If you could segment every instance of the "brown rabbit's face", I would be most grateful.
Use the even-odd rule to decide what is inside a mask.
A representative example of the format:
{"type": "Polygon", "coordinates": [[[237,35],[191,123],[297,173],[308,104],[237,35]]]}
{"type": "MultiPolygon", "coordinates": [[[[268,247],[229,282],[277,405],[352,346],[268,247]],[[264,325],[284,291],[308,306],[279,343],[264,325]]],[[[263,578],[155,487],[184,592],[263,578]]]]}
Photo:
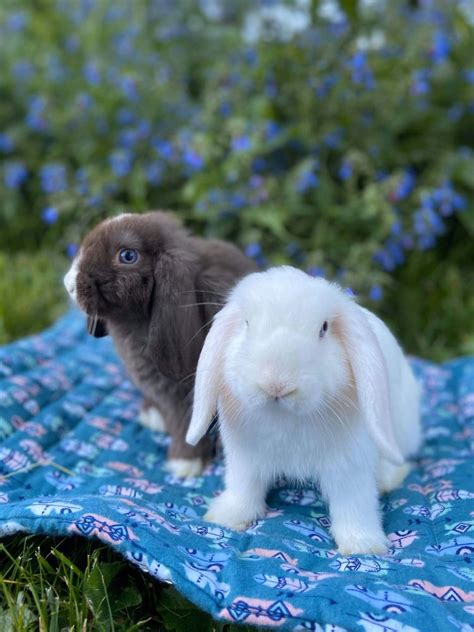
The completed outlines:
{"type": "Polygon", "coordinates": [[[142,215],[124,214],[100,223],[84,239],[79,252],[64,280],[66,289],[82,310],[90,316],[97,316],[103,318],[112,318],[125,314],[135,317],[148,314],[153,293],[154,277],[153,272],[160,253],[166,250],[167,241],[162,222],[157,222],[152,213],[142,215]]]}

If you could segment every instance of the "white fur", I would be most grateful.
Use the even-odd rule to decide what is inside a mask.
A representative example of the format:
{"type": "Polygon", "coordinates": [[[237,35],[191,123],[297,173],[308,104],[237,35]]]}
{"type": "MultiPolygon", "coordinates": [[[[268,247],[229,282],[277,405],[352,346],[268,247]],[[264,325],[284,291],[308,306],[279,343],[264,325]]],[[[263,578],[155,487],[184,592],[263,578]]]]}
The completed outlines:
{"type": "Polygon", "coordinates": [[[166,432],[165,422],[159,410],[152,406],[151,406],[141,410],[139,416],[139,420],[142,425],[154,431],[162,432],[166,432]]]}
{"type": "Polygon", "coordinates": [[[417,449],[420,442],[419,389],[411,370],[392,334],[377,317],[360,307],[337,286],[289,267],[282,267],[247,276],[234,289],[226,306],[218,314],[206,339],[197,369],[193,415],[187,437],[188,442],[195,444],[206,430],[214,413],[218,410],[226,462],[225,491],[211,503],[206,519],[240,530],[265,514],[265,495],[278,476],[319,483],[323,495],[328,501],[333,535],[342,554],[383,553],[386,549],[386,539],[382,527],[378,501],[379,490],[387,491],[398,485],[408,470],[402,461],[417,449]],[[321,339],[319,333],[325,320],[330,328],[321,339]]]}
{"type": "Polygon", "coordinates": [[[200,476],[203,469],[203,462],[201,458],[186,459],[169,459],[165,465],[166,470],[178,478],[190,478],[200,476]]]}
{"type": "Polygon", "coordinates": [[[67,291],[70,296],[74,302],[77,302],[77,291],[76,286],[79,269],[81,258],[81,252],[79,252],[73,260],[71,266],[69,270],[66,274],[64,278],[64,284],[67,291]]]}
{"type": "Polygon", "coordinates": [[[125,218],[130,217],[134,216],[133,215],[132,213],[122,213],[106,220],[108,222],[106,223],[111,223],[120,221],[125,218]]]}

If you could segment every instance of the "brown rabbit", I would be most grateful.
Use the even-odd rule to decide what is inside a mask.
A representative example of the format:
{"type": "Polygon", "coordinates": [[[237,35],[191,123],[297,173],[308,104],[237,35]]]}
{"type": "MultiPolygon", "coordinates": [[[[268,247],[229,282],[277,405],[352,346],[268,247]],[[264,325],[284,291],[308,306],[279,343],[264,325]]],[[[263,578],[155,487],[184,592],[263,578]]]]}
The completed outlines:
{"type": "Polygon", "coordinates": [[[147,402],[141,416],[146,423],[159,428],[160,414],[172,439],[168,452],[168,469],[178,476],[197,475],[211,452],[211,441],[206,437],[194,448],[184,441],[191,414],[194,375],[202,346],[213,317],[221,307],[228,292],[240,278],[255,270],[255,264],[233,245],[220,240],[198,238],[190,235],[172,214],[157,211],[144,214],[123,214],[102,222],[86,235],[64,281],[67,291],[89,318],[90,332],[97,336],[110,333],[132,379],[142,392],[147,402]]]}

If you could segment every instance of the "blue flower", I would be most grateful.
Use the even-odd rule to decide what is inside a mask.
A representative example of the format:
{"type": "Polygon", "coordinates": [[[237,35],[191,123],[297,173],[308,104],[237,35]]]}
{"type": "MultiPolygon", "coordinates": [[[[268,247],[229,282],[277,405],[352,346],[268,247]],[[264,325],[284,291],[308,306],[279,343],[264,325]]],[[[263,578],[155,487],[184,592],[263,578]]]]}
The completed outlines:
{"type": "Polygon", "coordinates": [[[69,52],[75,52],[78,50],[79,46],[79,39],[76,35],[72,34],[66,37],[64,41],[64,45],[65,49],[69,52]]]}
{"type": "Polygon", "coordinates": [[[339,170],[339,177],[343,180],[348,180],[352,175],[353,170],[352,167],[351,163],[349,161],[345,160],[342,164],[339,170]]]}
{"type": "Polygon", "coordinates": [[[224,197],[223,194],[222,190],[214,188],[210,189],[207,195],[208,199],[211,204],[216,204],[222,202],[224,197]]]}
{"type": "Polygon", "coordinates": [[[118,143],[121,147],[130,148],[134,147],[136,143],[137,143],[139,139],[137,130],[132,128],[121,131],[118,137],[118,143]]]}
{"type": "Polygon", "coordinates": [[[300,193],[304,193],[310,189],[317,187],[319,184],[319,180],[317,175],[312,171],[306,171],[301,174],[298,179],[296,185],[296,190],[300,193]]]}
{"type": "Polygon", "coordinates": [[[91,85],[96,86],[100,85],[101,81],[101,74],[97,64],[95,61],[91,60],[86,63],[83,67],[82,71],[85,78],[91,85]]]}
{"type": "Polygon", "coordinates": [[[151,133],[152,127],[151,123],[147,119],[144,119],[140,120],[136,129],[137,136],[141,139],[147,139],[151,133]]]}
{"type": "Polygon", "coordinates": [[[360,50],[355,52],[351,59],[349,61],[347,65],[351,71],[352,81],[356,84],[362,85],[369,90],[373,89],[375,85],[375,79],[367,61],[367,52],[360,50]]]}
{"type": "Polygon", "coordinates": [[[382,299],[383,295],[383,291],[381,286],[377,284],[374,284],[370,289],[369,293],[369,297],[372,301],[377,302],[378,302],[382,299]]]}
{"type": "Polygon", "coordinates": [[[98,207],[103,202],[103,198],[101,195],[97,194],[98,195],[91,196],[85,200],[85,203],[87,207],[98,207]]]}
{"type": "Polygon", "coordinates": [[[252,144],[251,138],[247,136],[238,136],[233,139],[231,144],[232,150],[238,152],[242,152],[247,151],[251,148],[252,144]]]}
{"type": "Polygon", "coordinates": [[[64,165],[57,163],[50,163],[43,166],[40,171],[41,185],[44,192],[50,194],[61,192],[66,190],[66,169],[64,165]]]}
{"type": "Polygon", "coordinates": [[[23,11],[15,11],[8,14],[6,18],[5,23],[8,29],[13,32],[18,32],[23,30],[27,24],[29,16],[23,11]]]}
{"type": "Polygon", "coordinates": [[[462,72],[462,75],[466,82],[470,84],[474,84],[474,69],[467,69],[462,72]]]}
{"type": "Polygon", "coordinates": [[[67,74],[65,66],[61,62],[58,56],[54,54],[49,54],[47,61],[47,70],[48,78],[53,82],[60,82],[64,80],[67,74]]]}
{"type": "Polygon", "coordinates": [[[163,171],[163,165],[157,162],[153,162],[145,166],[145,173],[147,181],[148,182],[153,185],[158,185],[162,181],[163,171]]]}
{"type": "Polygon", "coordinates": [[[411,86],[410,91],[413,96],[420,96],[428,93],[430,89],[429,79],[430,77],[430,72],[425,69],[421,69],[413,72],[412,75],[411,86]]]}
{"type": "Polygon", "coordinates": [[[410,195],[414,188],[416,183],[416,177],[414,171],[411,169],[406,169],[401,179],[392,196],[395,201],[399,200],[404,199],[410,195]]]}
{"type": "Polygon", "coordinates": [[[251,48],[249,48],[245,50],[244,55],[245,60],[250,66],[254,66],[258,64],[258,54],[256,50],[251,48]]]}
{"type": "Polygon", "coordinates": [[[419,237],[418,244],[419,248],[424,251],[425,250],[431,249],[436,243],[435,237],[433,235],[429,234],[427,235],[423,235],[419,237]]]}
{"type": "Polygon", "coordinates": [[[122,92],[127,99],[131,101],[135,101],[138,99],[137,84],[135,79],[129,75],[121,76],[120,83],[120,88],[122,92]]]}
{"type": "Polygon", "coordinates": [[[439,235],[445,232],[445,225],[441,218],[432,208],[427,208],[422,211],[424,218],[433,234],[439,235]]]}
{"type": "Polygon", "coordinates": [[[75,177],[76,181],[76,191],[81,195],[86,195],[89,191],[88,176],[86,171],[82,167],[76,171],[75,177]]]}
{"type": "Polygon", "coordinates": [[[315,277],[325,277],[325,270],[323,267],[319,266],[309,266],[311,267],[307,268],[307,273],[312,276],[315,277]]]}
{"type": "Polygon", "coordinates": [[[276,83],[274,80],[270,80],[266,82],[265,87],[265,92],[268,97],[272,99],[276,97],[278,94],[278,88],[276,83]]]}
{"type": "Polygon", "coordinates": [[[232,108],[231,104],[227,102],[222,102],[219,106],[218,110],[221,116],[225,117],[229,116],[232,112],[232,108]]]}
{"type": "Polygon", "coordinates": [[[324,144],[330,148],[334,149],[339,147],[341,143],[343,135],[343,129],[338,128],[326,134],[323,139],[324,144]]]}
{"type": "Polygon", "coordinates": [[[390,231],[392,234],[397,236],[401,234],[402,232],[402,225],[400,221],[401,220],[395,220],[392,225],[390,231]]]}
{"type": "Polygon", "coordinates": [[[132,165],[133,160],[132,155],[129,151],[123,150],[117,150],[110,154],[109,159],[109,163],[115,175],[119,177],[124,177],[130,172],[132,165]]]}
{"type": "Polygon", "coordinates": [[[256,258],[260,256],[262,253],[262,248],[260,244],[255,242],[250,244],[245,247],[244,251],[247,257],[256,258]]]}
{"type": "Polygon", "coordinates": [[[395,266],[401,265],[405,260],[405,255],[403,251],[402,245],[400,241],[396,241],[393,239],[388,239],[385,245],[387,253],[389,254],[395,266]]]}
{"type": "Polygon", "coordinates": [[[438,30],[434,33],[432,43],[432,47],[430,52],[432,60],[436,63],[442,63],[447,60],[451,49],[451,44],[449,39],[446,33],[442,30],[438,30]]]}
{"type": "Polygon", "coordinates": [[[305,255],[302,251],[299,243],[295,242],[291,242],[286,246],[285,250],[289,257],[299,264],[303,263],[305,259],[305,255]]]}
{"type": "Polygon", "coordinates": [[[10,135],[7,133],[0,133],[0,151],[4,153],[8,153],[12,151],[14,148],[14,142],[10,135]]]}
{"type": "Polygon", "coordinates": [[[401,246],[406,250],[411,250],[414,246],[414,240],[412,235],[408,234],[403,234],[401,237],[400,242],[401,246]]]}
{"type": "Polygon", "coordinates": [[[72,258],[76,255],[79,249],[79,248],[78,244],[74,243],[69,243],[66,248],[66,252],[69,257],[72,258]]]}
{"type": "Polygon", "coordinates": [[[267,161],[263,158],[259,156],[252,160],[251,166],[252,172],[257,173],[261,173],[266,170],[267,166],[267,161]]]}
{"type": "Polygon", "coordinates": [[[12,72],[13,76],[16,80],[25,81],[31,78],[34,74],[35,69],[32,63],[26,60],[19,60],[13,65],[12,72]]]}
{"type": "Polygon", "coordinates": [[[26,180],[28,173],[26,166],[21,162],[17,161],[13,161],[5,164],[4,178],[5,184],[8,188],[12,189],[16,189],[26,180]]]}
{"type": "Polygon", "coordinates": [[[198,171],[202,168],[204,164],[204,160],[194,149],[190,148],[186,148],[183,153],[183,160],[186,166],[192,171],[198,171]]]}
{"type": "Polygon", "coordinates": [[[46,129],[48,125],[47,121],[44,115],[46,107],[46,99],[40,95],[36,95],[30,101],[29,108],[26,120],[28,127],[35,131],[42,131],[46,129]]]}
{"type": "Polygon", "coordinates": [[[91,108],[94,104],[94,100],[92,96],[90,94],[83,92],[82,92],[77,95],[75,100],[78,107],[83,110],[87,110],[91,108]]]}
{"type": "Polygon", "coordinates": [[[336,84],[338,80],[338,76],[335,74],[329,74],[324,77],[321,82],[316,89],[316,93],[319,98],[324,98],[328,93],[332,87],[336,84]]]}
{"type": "Polygon", "coordinates": [[[115,49],[119,55],[125,58],[133,54],[134,41],[134,34],[126,31],[119,33],[115,34],[112,38],[115,49]]]}
{"type": "Polygon", "coordinates": [[[447,115],[448,119],[452,122],[457,122],[461,119],[464,110],[463,105],[462,105],[458,103],[453,105],[448,109],[447,115]]]}
{"type": "Polygon", "coordinates": [[[174,153],[173,147],[171,143],[167,141],[158,139],[155,139],[151,142],[154,149],[159,155],[161,157],[166,160],[172,160],[174,153]]]}
{"type": "Polygon", "coordinates": [[[265,133],[267,140],[271,141],[276,138],[279,134],[281,130],[281,126],[275,121],[274,120],[270,120],[266,122],[265,129],[265,133]]]}
{"type": "Polygon", "coordinates": [[[466,201],[464,197],[456,192],[449,181],[445,181],[440,188],[434,190],[431,200],[439,207],[440,214],[445,217],[451,215],[456,211],[462,211],[466,206],[466,201]]]}
{"type": "Polygon", "coordinates": [[[247,201],[245,197],[241,194],[237,193],[233,193],[235,194],[232,194],[229,201],[230,205],[234,210],[238,210],[246,206],[247,205],[247,201]]]}
{"type": "Polygon", "coordinates": [[[384,270],[389,272],[395,269],[396,265],[391,255],[387,250],[381,249],[375,253],[373,257],[374,261],[378,263],[384,270]]]}
{"type": "Polygon", "coordinates": [[[135,116],[134,112],[126,108],[120,108],[117,113],[116,118],[117,122],[122,125],[128,125],[134,122],[135,118],[135,116]]]}
{"type": "Polygon", "coordinates": [[[51,206],[44,208],[41,214],[41,218],[46,224],[51,225],[55,223],[58,219],[59,215],[57,209],[52,206],[51,206]]]}

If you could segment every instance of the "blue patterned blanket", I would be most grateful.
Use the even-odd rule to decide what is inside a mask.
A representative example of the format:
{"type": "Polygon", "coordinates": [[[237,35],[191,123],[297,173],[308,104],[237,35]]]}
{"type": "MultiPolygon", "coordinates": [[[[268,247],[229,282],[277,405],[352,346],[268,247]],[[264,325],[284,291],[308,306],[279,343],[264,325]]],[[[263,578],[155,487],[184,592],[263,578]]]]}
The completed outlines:
{"type": "Polygon", "coordinates": [[[56,535],[78,534],[108,543],[139,567],[160,580],[172,582],[181,593],[216,618],[277,627],[282,630],[439,632],[474,630],[474,494],[473,479],[474,359],[456,360],[440,366],[414,360],[414,368],[424,384],[423,412],[426,441],[420,458],[402,488],[382,498],[385,529],[392,544],[389,556],[341,557],[329,533],[327,510],[316,490],[283,485],[270,494],[268,516],[241,534],[207,524],[201,520],[210,499],[222,486],[222,463],[216,462],[207,468],[204,476],[188,480],[173,478],[163,467],[168,436],[145,429],[137,421],[140,399],[118,362],[109,339],[89,338],[82,315],[72,311],[46,332],[0,349],[0,535],[24,531],[56,535]]]}

